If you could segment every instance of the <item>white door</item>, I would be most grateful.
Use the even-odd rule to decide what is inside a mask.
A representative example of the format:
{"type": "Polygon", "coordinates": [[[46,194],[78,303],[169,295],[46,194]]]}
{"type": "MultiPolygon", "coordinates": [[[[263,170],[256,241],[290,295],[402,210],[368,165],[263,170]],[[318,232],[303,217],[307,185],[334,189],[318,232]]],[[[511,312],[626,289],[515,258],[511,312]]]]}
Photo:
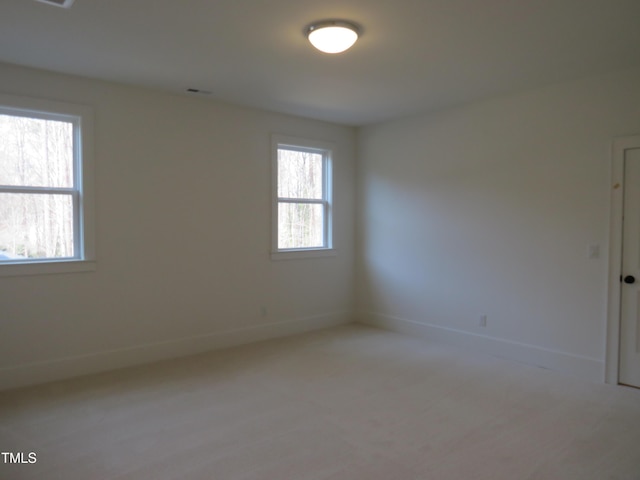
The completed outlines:
{"type": "Polygon", "coordinates": [[[624,188],[622,266],[621,303],[619,383],[640,388],[640,145],[639,148],[627,149],[624,156],[624,188]]]}

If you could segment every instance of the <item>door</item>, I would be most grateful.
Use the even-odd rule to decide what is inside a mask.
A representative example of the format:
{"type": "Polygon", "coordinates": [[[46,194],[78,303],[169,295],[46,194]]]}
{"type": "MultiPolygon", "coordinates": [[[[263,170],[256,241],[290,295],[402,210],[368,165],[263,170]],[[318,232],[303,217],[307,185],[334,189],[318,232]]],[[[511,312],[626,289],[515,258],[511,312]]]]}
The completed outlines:
{"type": "Polygon", "coordinates": [[[640,147],[625,150],[624,159],[624,193],[623,216],[622,267],[620,337],[619,383],[640,388],[640,147]]]}

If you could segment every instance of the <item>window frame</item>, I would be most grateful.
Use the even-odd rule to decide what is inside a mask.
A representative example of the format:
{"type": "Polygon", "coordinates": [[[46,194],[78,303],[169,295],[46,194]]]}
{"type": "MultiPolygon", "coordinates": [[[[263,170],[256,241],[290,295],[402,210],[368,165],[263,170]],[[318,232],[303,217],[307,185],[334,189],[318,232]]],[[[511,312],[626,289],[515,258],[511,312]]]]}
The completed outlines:
{"type": "Polygon", "coordinates": [[[93,146],[93,110],[86,106],[34,98],[0,94],[0,114],[39,119],[64,121],[72,124],[73,132],[73,187],[12,186],[0,185],[0,193],[53,194],[69,195],[72,199],[73,213],[74,257],[24,259],[0,260],[0,276],[12,276],[95,271],[95,256],[93,170],[92,152],[93,146]]]}
{"type": "Polygon", "coordinates": [[[271,258],[275,260],[322,257],[335,255],[333,240],[333,186],[332,167],[334,147],[332,143],[282,135],[272,135],[272,160],[271,164],[272,196],[272,235],[271,258]],[[294,151],[322,154],[322,199],[302,198],[287,198],[278,196],[278,152],[281,148],[294,151]],[[280,203],[305,204],[323,205],[323,246],[306,248],[292,248],[284,249],[278,247],[278,230],[279,224],[278,219],[280,203]]]}

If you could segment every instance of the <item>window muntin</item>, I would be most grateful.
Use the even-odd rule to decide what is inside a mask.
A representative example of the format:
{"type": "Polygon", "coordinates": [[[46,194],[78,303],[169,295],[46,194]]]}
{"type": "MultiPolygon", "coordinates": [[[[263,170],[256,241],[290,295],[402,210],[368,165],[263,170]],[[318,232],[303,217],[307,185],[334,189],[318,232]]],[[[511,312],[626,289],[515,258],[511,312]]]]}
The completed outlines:
{"type": "Polygon", "coordinates": [[[45,273],[56,273],[53,269],[19,270],[21,265],[46,262],[75,261],[92,259],[92,249],[87,241],[92,239],[88,226],[88,200],[84,190],[83,173],[83,121],[89,122],[87,108],[25,98],[0,95],[0,274],[45,273]]]}
{"type": "Polygon", "coordinates": [[[332,249],[331,231],[331,149],[314,145],[314,142],[296,141],[287,141],[275,141],[274,166],[275,173],[274,230],[274,252],[303,252],[332,249]]]}

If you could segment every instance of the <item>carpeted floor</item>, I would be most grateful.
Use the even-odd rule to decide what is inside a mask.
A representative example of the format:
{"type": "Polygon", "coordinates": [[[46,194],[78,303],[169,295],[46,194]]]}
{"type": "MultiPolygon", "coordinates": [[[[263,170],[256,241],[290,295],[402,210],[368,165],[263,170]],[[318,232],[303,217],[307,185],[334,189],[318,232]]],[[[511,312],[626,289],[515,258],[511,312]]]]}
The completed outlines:
{"type": "Polygon", "coordinates": [[[436,345],[394,333],[360,326],[348,326],[202,355],[0,394],[0,452],[36,453],[35,464],[4,464],[0,457],[0,479],[69,480],[172,480],[309,480],[476,480],[640,480],[640,390],[588,383],[550,371],[436,345]]]}

